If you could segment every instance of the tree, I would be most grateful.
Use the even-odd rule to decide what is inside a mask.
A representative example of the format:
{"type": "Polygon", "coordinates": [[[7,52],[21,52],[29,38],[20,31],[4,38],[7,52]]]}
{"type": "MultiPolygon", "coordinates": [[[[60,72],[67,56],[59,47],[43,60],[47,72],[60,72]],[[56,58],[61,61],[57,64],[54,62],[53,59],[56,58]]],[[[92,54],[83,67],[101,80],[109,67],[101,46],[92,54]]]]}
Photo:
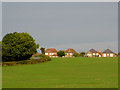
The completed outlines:
{"type": "Polygon", "coordinates": [[[60,50],[60,51],[57,52],[57,56],[61,57],[64,56],[65,56],[65,51],[60,50]]]}
{"type": "Polygon", "coordinates": [[[37,49],[39,45],[35,43],[35,41],[32,36],[31,36],[27,33],[19,33],[15,32],[13,33],[9,33],[4,36],[2,42],[2,57],[3,61],[6,61],[19,60],[17,61],[21,60],[25,60],[29,59],[32,55],[36,53],[37,52],[36,48],[37,49]]]}
{"type": "Polygon", "coordinates": [[[82,57],[84,57],[85,53],[86,52],[81,52],[80,55],[82,57]]]}
{"type": "Polygon", "coordinates": [[[75,57],[79,57],[80,56],[79,53],[75,52],[76,53],[73,53],[74,58],[75,57]]]}
{"type": "Polygon", "coordinates": [[[43,55],[44,53],[45,55],[45,48],[40,48],[40,49],[43,55]]]}

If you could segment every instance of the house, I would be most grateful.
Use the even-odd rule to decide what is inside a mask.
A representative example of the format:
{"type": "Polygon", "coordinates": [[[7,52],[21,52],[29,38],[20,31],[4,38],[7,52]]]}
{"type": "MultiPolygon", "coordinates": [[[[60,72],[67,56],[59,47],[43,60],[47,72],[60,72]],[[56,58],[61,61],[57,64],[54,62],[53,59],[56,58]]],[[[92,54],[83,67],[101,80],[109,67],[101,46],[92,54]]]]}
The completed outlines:
{"type": "Polygon", "coordinates": [[[102,52],[102,57],[115,57],[116,56],[114,52],[113,53],[110,49],[106,49],[106,50],[102,52]]]}
{"type": "Polygon", "coordinates": [[[74,49],[68,48],[65,52],[65,57],[73,57],[73,55],[76,51],[74,49]]]}
{"type": "Polygon", "coordinates": [[[95,51],[97,50],[91,49],[85,54],[89,57],[100,57],[100,56],[99,52],[95,51]]]}
{"type": "Polygon", "coordinates": [[[49,48],[45,50],[45,55],[47,55],[51,57],[57,57],[57,50],[54,48],[49,48]]]}

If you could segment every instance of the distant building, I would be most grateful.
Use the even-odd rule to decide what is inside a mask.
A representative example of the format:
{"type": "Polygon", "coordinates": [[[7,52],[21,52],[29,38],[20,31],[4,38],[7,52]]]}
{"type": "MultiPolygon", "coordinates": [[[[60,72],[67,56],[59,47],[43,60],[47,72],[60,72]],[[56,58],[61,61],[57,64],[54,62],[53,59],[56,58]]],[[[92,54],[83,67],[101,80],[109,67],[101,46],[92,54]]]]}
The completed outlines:
{"type": "Polygon", "coordinates": [[[102,57],[116,57],[115,53],[110,50],[111,49],[106,49],[106,50],[102,52],[102,57]]]}
{"type": "Polygon", "coordinates": [[[89,57],[99,57],[99,53],[95,50],[93,49],[91,49],[85,54],[89,57]]]}
{"type": "Polygon", "coordinates": [[[74,49],[68,48],[65,52],[65,57],[73,57],[73,55],[76,51],[74,49]]]}
{"type": "Polygon", "coordinates": [[[49,48],[45,50],[45,55],[47,55],[51,57],[57,57],[57,50],[54,48],[49,48]]]}

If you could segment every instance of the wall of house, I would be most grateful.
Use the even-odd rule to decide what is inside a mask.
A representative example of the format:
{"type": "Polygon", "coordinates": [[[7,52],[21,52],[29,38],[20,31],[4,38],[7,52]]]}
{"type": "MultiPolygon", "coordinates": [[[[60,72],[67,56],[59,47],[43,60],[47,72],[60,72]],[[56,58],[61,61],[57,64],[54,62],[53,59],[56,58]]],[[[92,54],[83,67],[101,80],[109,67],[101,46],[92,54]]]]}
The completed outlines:
{"type": "Polygon", "coordinates": [[[45,53],[45,55],[47,55],[51,57],[57,57],[57,53],[45,53]]]}
{"type": "Polygon", "coordinates": [[[65,53],[65,57],[73,57],[73,53],[65,53]]]}
{"type": "Polygon", "coordinates": [[[87,52],[87,56],[90,57],[94,56],[93,55],[91,52],[87,52]]]}
{"type": "Polygon", "coordinates": [[[117,56],[113,53],[104,53],[103,52],[102,57],[114,57],[117,56]]]}
{"type": "Polygon", "coordinates": [[[87,56],[90,57],[99,57],[99,53],[97,53],[87,52],[87,56]]]}

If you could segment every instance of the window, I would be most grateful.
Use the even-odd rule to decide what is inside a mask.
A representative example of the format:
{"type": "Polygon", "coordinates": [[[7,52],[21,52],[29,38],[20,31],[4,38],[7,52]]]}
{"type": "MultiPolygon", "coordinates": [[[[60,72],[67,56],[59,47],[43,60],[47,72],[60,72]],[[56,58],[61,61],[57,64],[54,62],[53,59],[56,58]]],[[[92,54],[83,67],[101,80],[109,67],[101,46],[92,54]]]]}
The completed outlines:
{"type": "Polygon", "coordinates": [[[113,54],[110,54],[110,57],[113,57],[113,54]]]}
{"type": "Polygon", "coordinates": [[[103,54],[103,57],[106,57],[106,54],[103,54]]]}
{"type": "Polygon", "coordinates": [[[91,54],[86,54],[89,56],[91,56],[91,54]]]}
{"type": "Polygon", "coordinates": [[[54,55],[54,53],[51,54],[54,55]]]}
{"type": "Polygon", "coordinates": [[[98,53],[95,54],[98,55],[98,53]]]}
{"type": "Polygon", "coordinates": [[[92,54],[95,55],[95,53],[92,54]]]}
{"type": "Polygon", "coordinates": [[[72,53],[69,54],[72,55],[72,53]]]}
{"type": "Polygon", "coordinates": [[[45,55],[48,55],[48,53],[45,53],[45,55]]]}
{"type": "Polygon", "coordinates": [[[98,56],[101,57],[101,55],[98,56]]]}
{"type": "Polygon", "coordinates": [[[49,53],[50,56],[52,53],[49,53]]]}

